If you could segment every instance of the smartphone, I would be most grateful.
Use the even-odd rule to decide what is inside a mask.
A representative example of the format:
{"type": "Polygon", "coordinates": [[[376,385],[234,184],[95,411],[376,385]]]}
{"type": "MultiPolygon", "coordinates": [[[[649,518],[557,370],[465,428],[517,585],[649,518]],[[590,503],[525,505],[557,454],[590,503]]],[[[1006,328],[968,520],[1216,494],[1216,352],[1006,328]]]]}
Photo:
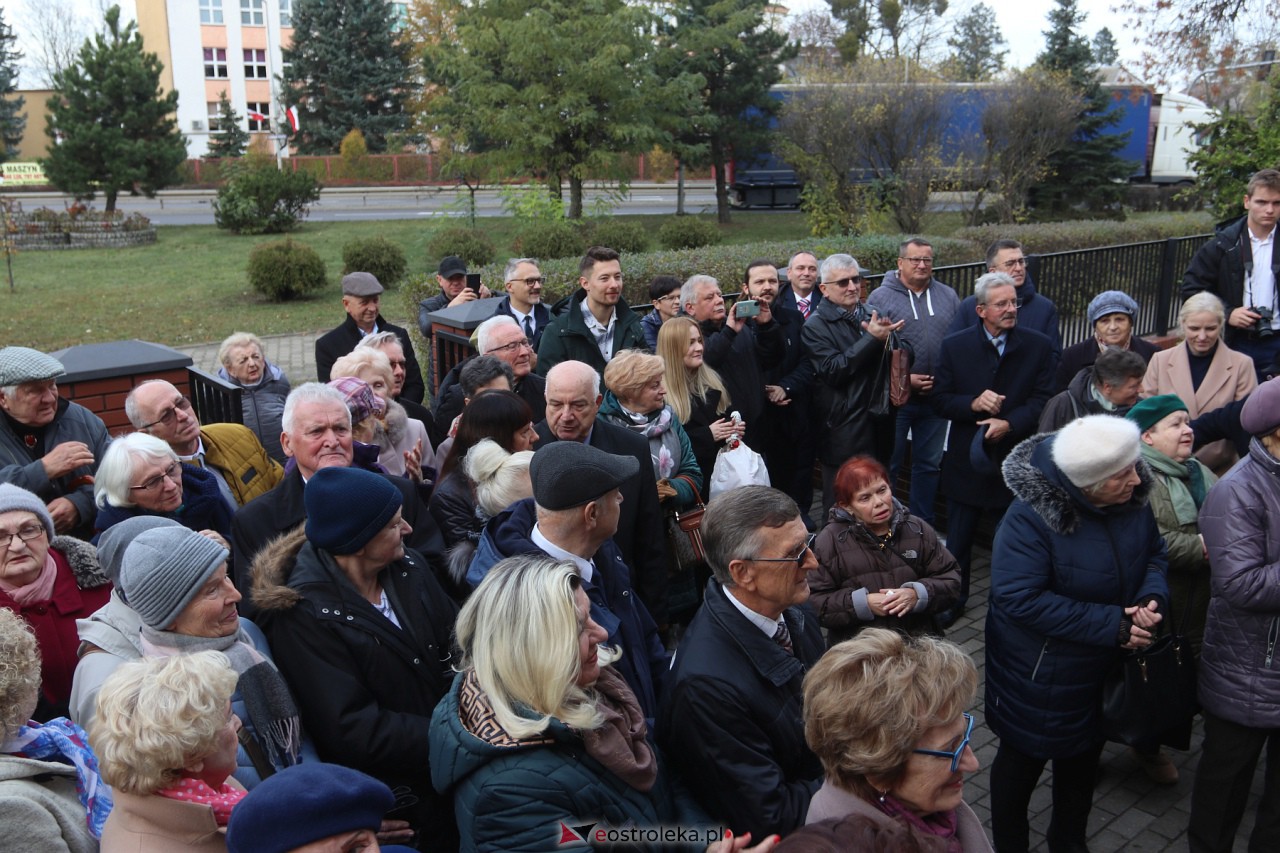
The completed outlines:
{"type": "Polygon", "coordinates": [[[760,312],[758,301],[753,300],[739,300],[735,305],[735,316],[739,318],[749,318],[758,316],[760,312]]]}
{"type": "Polygon", "coordinates": [[[466,287],[474,292],[478,295],[481,285],[481,277],[480,273],[468,273],[466,276],[466,287]]]}

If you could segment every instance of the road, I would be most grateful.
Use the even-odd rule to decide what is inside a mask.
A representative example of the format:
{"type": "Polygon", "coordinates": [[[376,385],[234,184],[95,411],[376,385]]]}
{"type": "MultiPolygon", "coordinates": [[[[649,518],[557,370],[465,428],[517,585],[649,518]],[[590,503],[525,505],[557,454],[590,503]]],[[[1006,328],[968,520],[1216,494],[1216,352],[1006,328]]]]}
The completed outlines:
{"type": "MultiPolygon", "coordinates": [[[[322,190],[320,202],[312,206],[308,219],[315,222],[462,217],[467,211],[466,193],[452,188],[423,187],[418,189],[342,188],[322,190]]],[[[122,196],[117,205],[126,212],[139,212],[147,216],[157,225],[215,224],[211,202],[215,191],[163,191],[156,199],[122,196]]],[[[668,214],[676,211],[676,185],[647,183],[633,186],[629,195],[611,212],[631,214],[668,214]]],[[[714,187],[709,181],[686,185],[686,211],[692,213],[713,212],[715,208],[714,187]]],[[[71,201],[70,197],[55,193],[17,193],[27,211],[44,206],[60,211],[71,201]]],[[[507,215],[496,190],[482,190],[476,193],[477,214],[481,216],[507,215]]],[[[585,210],[590,214],[595,198],[607,199],[607,193],[588,189],[584,201],[585,210]]],[[[103,201],[99,197],[94,204],[100,209],[103,201]]]]}

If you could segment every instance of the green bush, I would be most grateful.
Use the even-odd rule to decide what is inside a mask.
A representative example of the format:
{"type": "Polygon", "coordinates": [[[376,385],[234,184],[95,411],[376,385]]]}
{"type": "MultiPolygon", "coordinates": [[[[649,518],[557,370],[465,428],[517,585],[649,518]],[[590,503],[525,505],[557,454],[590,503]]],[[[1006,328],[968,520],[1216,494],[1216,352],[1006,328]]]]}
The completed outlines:
{"type": "Polygon", "coordinates": [[[644,252],[649,248],[650,241],[648,231],[639,223],[611,218],[606,218],[593,223],[589,227],[589,240],[591,244],[612,248],[620,253],[630,254],[644,252]]]}
{"type": "Polygon", "coordinates": [[[280,233],[294,229],[307,214],[309,205],[319,200],[321,186],[310,173],[277,170],[273,161],[266,162],[256,161],[240,169],[219,190],[213,204],[216,226],[238,234],[280,233]]]}
{"type": "Polygon", "coordinates": [[[457,256],[463,259],[469,267],[490,264],[496,256],[496,248],[490,238],[478,230],[464,227],[452,227],[443,229],[432,236],[428,243],[429,256],[438,259],[451,255],[457,256]]]}
{"type": "Polygon", "coordinates": [[[984,225],[959,228],[952,236],[958,240],[966,240],[982,250],[997,239],[1015,239],[1022,243],[1028,253],[1043,254],[1188,236],[1213,232],[1213,220],[1211,214],[1199,212],[1148,217],[1134,217],[1122,222],[1110,220],[1082,220],[1020,225],[984,225]]]}
{"type": "Polygon", "coordinates": [[[678,216],[667,220],[658,230],[658,240],[660,245],[669,250],[694,249],[719,243],[722,238],[719,229],[714,223],[692,216],[678,216]]]}
{"type": "Polygon", "coordinates": [[[567,221],[552,220],[529,224],[520,230],[515,242],[517,254],[538,259],[580,258],[587,246],[586,239],[578,226],[567,221]]]}
{"type": "Polygon", "coordinates": [[[318,292],[326,286],[327,278],[324,264],[317,252],[309,246],[288,239],[276,242],[260,244],[251,251],[247,271],[249,281],[254,290],[273,301],[285,301],[318,292]]]}
{"type": "Polygon", "coordinates": [[[368,272],[375,276],[384,287],[393,287],[403,278],[407,269],[407,262],[403,251],[400,246],[382,237],[374,237],[353,239],[344,245],[342,255],[344,264],[342,275],[357,271],[368,272]]]}

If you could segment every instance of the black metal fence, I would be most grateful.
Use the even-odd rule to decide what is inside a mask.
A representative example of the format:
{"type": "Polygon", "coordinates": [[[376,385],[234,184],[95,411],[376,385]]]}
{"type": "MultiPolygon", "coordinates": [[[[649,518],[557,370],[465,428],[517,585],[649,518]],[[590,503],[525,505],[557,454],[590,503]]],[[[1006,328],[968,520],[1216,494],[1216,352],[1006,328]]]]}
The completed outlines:
{"type": "Polygon", "coordinates": [[[241,400],[243,392],[241,388],[226,382],[216,376],[204,372],[194,367],[188,367],[188,375],[190,386],[190,399],[196,414],[202,424],[219,423],[243,423],[243,412],[241,400]]]}

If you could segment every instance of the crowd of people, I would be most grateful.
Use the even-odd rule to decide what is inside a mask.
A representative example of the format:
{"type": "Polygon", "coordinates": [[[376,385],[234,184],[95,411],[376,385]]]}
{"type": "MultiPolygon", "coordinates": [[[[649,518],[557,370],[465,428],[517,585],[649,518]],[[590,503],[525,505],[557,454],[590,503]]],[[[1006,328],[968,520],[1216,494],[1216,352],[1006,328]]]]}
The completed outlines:
{"type": "MultiPolygon", "coordinates": [[[[1280,616],[1280,381],[1272,380],[1280,333],[1272,240],[1280,208],[1280,172],[1265,169],[1250,180],[1243,218],[1201,248],[1183,280],[1182,342],[1163,350],[1136,334],[1142,307],[1123,290],[1102,291],[1087,306],[1091,338],[1063,348],[1055,305],[1034,287],[1020,243],[997,240],[970,296],[934,278],[934,247],[918,236],[902,242],[896,266],[869,295],[867,273],[849,254],[751,261],[729,293],[711,276],[654,279],[644,317],[623,300],[622,258],[603,246],[587,250],[575,293],[549,311],[536,259],[515,257],[505,267],[504,295],[473,335],[475,355],[449,368],[430,406],[410,335],[380,315],[381,282],[364,271],[343,278],[344,322],[316,342],[317,381],[293,385],[252,334],[235,333],[220,348],[221,378],[242,391],[243,424],[201,424],[191,400],[167,380],[141,381],[124,402],[133,433],[112,438],[94,413],[58,394],[59,361],[23,346],[0,351],[0,850],[140,851],[546,850],[606,843],[640,849],[1028,851],[1030,797],[1046,764],[1052,763],[1051,851],[1083,851],[1103,742],[1101,696],[1110,671],[1173,631],[1199,662],[1205,737],[1189,814],[1192,851],[1230,851],[1262,750],[1270,757],[1250,849],[1280,849],[1280,667],[1272,665],[1280,616]],[[996,735],[987,826],[964,801],[964,778],[973,772],[977,666],[945,633],[970,604],[974,544],[984,515],[995,521],[985,639],[985,723],[996,735]],[[764,459],[758,473],[709,497],[723,461],[744,444],[764,459]],[[890,395],[892,350],[907,353],[906,401],[890,395]],[[676,548],[700,511],[693,566],[676,548]]],[[[486,298],[458,258],[445,258],[418,321],[428,340],[435,312],[486,298]]],[[[1132,740],[1132,757],[1158,783],[1179,780],[1166,748],[1185,748],[1191,721],[1132,740]]]]}

